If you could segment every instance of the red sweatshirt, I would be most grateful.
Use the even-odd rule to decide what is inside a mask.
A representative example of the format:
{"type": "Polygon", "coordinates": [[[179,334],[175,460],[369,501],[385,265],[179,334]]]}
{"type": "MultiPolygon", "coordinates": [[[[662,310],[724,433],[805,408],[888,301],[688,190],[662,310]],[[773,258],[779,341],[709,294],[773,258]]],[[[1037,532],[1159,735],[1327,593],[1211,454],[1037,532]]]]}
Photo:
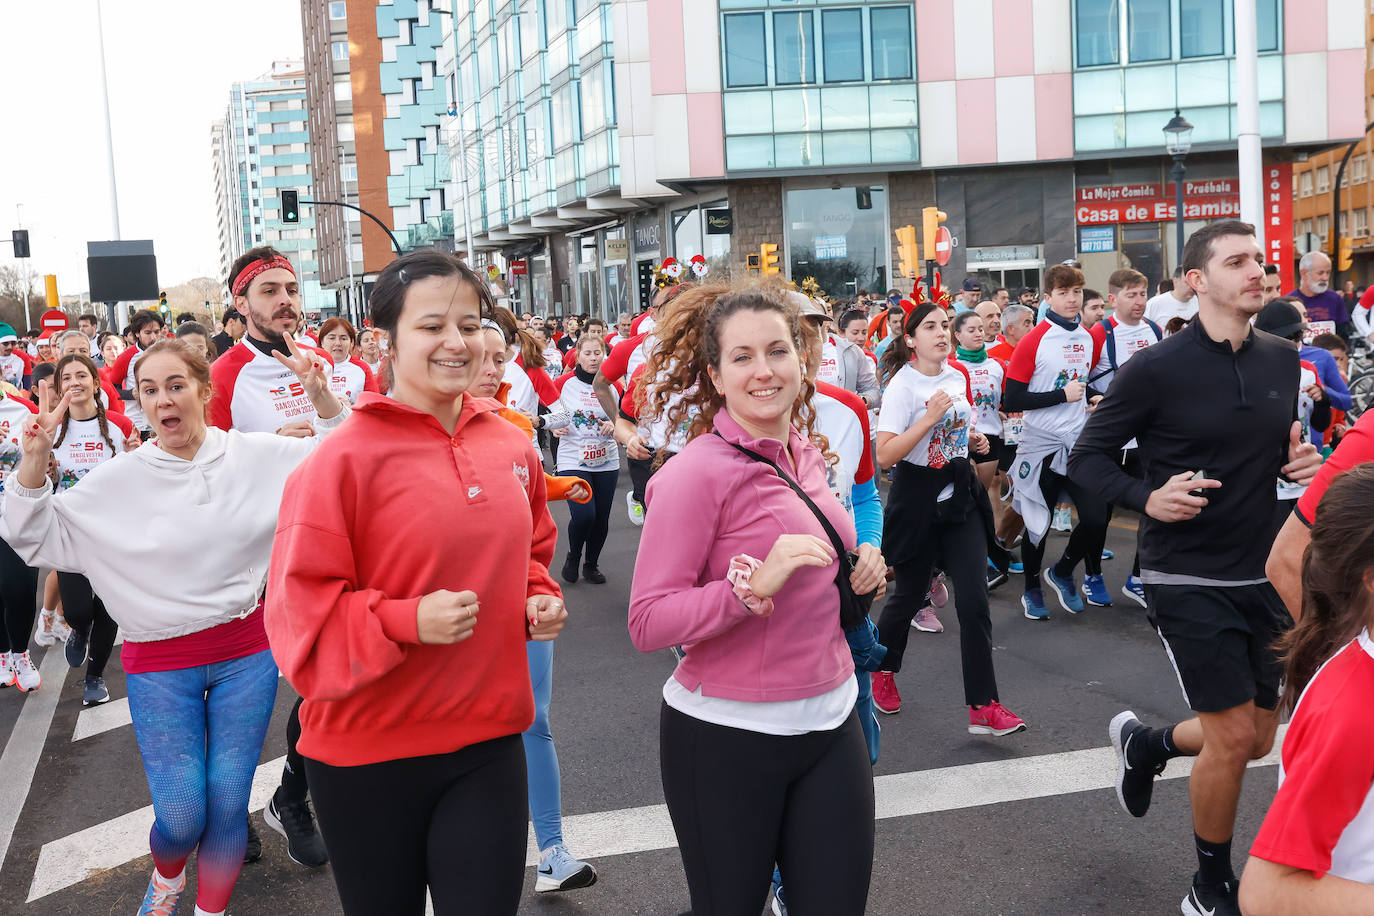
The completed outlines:
{"type": "Polygon", "coordinates": [[[466,397],[452,437],[434,417],[385,397],[365,391],[346,424],[327,438],[288,480],[282,500],[265,605],[267,630],[277,666],[302,696],[300,752],[335,767],[451,752],[475,743],[524,731],[533,722],[534,706],[525,651],[528,595],[562,595],[548,571],[558,533],[546,506],[543,467],[528,437],[501,417],[497,401],[466,397]],[[416,615],[420,597],[440,589],[476,592],[480,607],[474,636],[452,646],[419,643],[416,615]]]}

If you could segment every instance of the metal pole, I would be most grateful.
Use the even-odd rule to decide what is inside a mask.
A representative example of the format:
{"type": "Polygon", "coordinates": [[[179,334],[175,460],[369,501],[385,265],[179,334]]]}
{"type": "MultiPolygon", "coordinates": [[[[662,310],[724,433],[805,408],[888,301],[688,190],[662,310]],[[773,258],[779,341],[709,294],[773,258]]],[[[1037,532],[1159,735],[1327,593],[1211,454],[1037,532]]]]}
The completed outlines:
{"type": "Polygon", "coordinates": [[[1240,214],[1242,220],[1255,226],[1257,240],[1267,253],[1263,198],[1262,155],[1260,134],[1258,85],[1257,13],[1255,0],[1234,0],[1234,18],[1237,90],[1238,144],[1238,175],[1240,187],[1240,214]]]}
{"type": "Polygon", "coordinates": [[[1183,163],[1184,155],[1174,155],[1174,166],[1171,173],[1176,189],[1176,229],[1177,235],[1176,266],[1182,263],[1182,255],[1185,244],[1184,213],[1184,178],[1186,171],[1183,163]]]}
{"type": "MultiPolygon", "coordinates": [[[[95,1],[96,10],[100,81],[100,89],[103,102],[103,111],[109,199],[111,224],[110,232],[112,240],[121,240],[121,233],[118,203],[115,163],[113,154],[112,123],[110,111],[103,33],[103,21],[100,0],[95,1]]],[[[111,330],[117,333],[122,325],[118,318],[115,303],[107,302],[107,318],[111,330]]]]}

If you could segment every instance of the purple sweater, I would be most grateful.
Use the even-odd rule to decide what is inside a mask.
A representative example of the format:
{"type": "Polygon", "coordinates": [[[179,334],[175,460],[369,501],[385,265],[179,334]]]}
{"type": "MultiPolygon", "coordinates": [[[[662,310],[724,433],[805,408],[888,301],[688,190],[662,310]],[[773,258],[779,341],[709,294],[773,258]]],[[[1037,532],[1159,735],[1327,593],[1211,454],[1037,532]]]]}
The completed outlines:
{"type": "MultiPolygon", "coordinates": [[[[812,534],[828,542],[823,528],[807,506],[770,466],[753,460],[709,433],[693,440],[653,476],[646,491],[646,513],[629,606],[629,631],[636,648],[647,652],[683,644],[688,651],[673,674],[684,687],[712,697],[757,702],[798,700],[827,693],[853,675],[853,663],[840,624],[835,568],[801,567],[773,598],[775,609],[770,617],[755,617],[736,596],[725,578],[732,558],[742,553],[763,561],[781,534],[812,534]]],[[[794,429],[788,446],[799,470],[800,483],[852,551],[857,541],[853,522],[830,488],[822,453],[794,429]]],[[[721,435],[788,468],[780,441],[751,439],[724,409],[713,420],[721,435]]]]}

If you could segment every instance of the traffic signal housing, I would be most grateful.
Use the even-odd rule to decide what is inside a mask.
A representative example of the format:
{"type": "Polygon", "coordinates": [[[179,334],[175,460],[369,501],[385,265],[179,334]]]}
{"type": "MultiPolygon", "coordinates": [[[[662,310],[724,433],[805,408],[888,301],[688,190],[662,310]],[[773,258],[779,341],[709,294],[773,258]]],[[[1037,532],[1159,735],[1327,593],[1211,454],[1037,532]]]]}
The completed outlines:
{"type": "Polygon", "coordinates": [[[281,193],[281,214],[283,223],[295,224],[299,222],[298,190],[284,189],[281,193]]]}
{"type": "Polygon", "coordinates": [[[164,290],[159,293],[159,304],[158,308],[159,312],[165,315],[169,312],[169,307],[167,299],[167,294],[164,290]]]}
{"type": "Polygon", "coordinates": [[[1340,237],[1338,244],[1338,248],[1336,270],[1340,272],[1345,272],[1350,270],[1353,264],[1352,242],[1350,238],[1346,237],[1340,237]]]}
{"type": "Polygon", "coordinates": [[[27,258],[31,257],[29,237],[29,231],[21,229],[12,230],[13,255],[16,259],[27,258]]]}
{"type": "Polygon", "coordinates": [[[779,257],[777,253],[778,245],[773,243],[762,243],[760,247],[760,258],[761,272],[765,274],[774,274],[779,273],[780,269],[778,266],[779,257]]]}
{"type": "Polygon", "coordinates": [[[947,214],[933,205],[922,209],[923,228],[924,260],[933,261],[937,260],[936,245],[936,237],[939,227],[947,218],[947,214]]]}
{"type": "Polygon", "coordinates": [[[898,271],[900,276],[905,279],[914,278],[920,274],[920,254],[916,236],[916,229],[914,224],[896,228],[895,233],[898,242],[897,251],[899,263],[898,271]]]}

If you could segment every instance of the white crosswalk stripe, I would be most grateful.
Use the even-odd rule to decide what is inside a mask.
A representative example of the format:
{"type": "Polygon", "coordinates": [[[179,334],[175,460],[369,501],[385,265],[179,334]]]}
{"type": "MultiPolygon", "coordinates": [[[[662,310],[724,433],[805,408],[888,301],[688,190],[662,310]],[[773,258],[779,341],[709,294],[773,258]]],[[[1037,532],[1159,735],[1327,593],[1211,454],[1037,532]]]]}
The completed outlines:
{"type": "MultiPolygon", "coordinates": [[[[875,778],[876,812],[880,820],[1113,788],[1117,766],[1110,746],[888,775],[875,778]]],[[[40,852],[28,896],[30,902],[77,884],[100,873],[148,855],[148,833],[153,821],[152,806],[148,806],[45,844],[40,852]]],[[[652,805],[564,817],[564,835],[582,859],[594,859],[676,847],[676,837],[665,805],[652,805]]],[[[284,757],[258,766],[250,800],[250,810],[259,811],[267,804],[279,781],[284,757]]],[[[1191,774],[1192,759],[1174,759],[1161,779],[1179,779],[1191,774]]],[[[1252,768],[1278,764],[1286,726],[1280,726],[1273,750],[1265,758],[1251,763],[1252,768]]],[[[536,865],[540,856],[531,836],[526,865],[536,865]]]]}

